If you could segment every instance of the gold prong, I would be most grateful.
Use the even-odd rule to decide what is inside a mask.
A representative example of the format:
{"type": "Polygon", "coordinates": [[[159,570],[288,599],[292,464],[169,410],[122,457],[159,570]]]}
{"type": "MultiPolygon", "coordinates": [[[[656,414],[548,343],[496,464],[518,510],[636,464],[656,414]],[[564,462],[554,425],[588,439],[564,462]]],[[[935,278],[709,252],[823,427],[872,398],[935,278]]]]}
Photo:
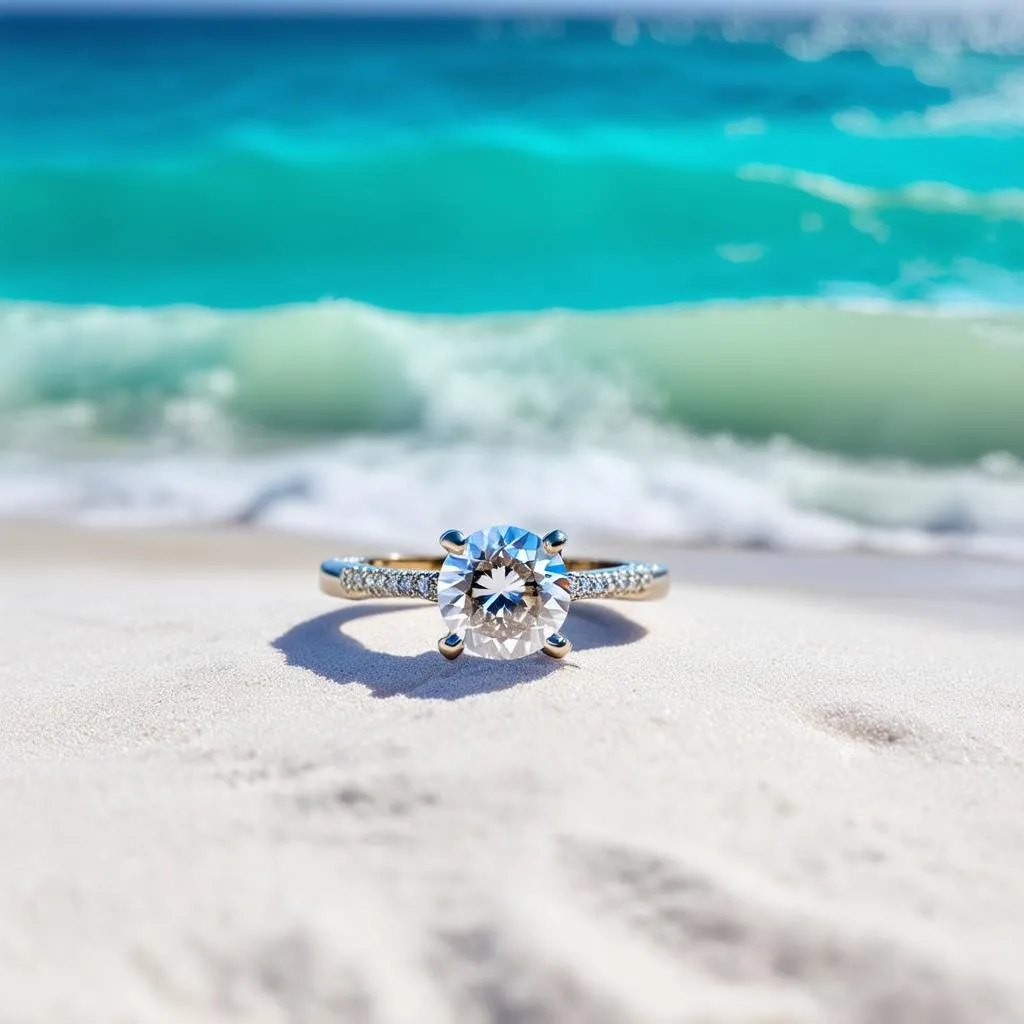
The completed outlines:
{"type": "Polygon", "coordinates": [[[570,640],[560,633],[556,633],[549,636],[542,649],[544,653],[550,657],[557,659],[564,658],[572,649],[572,644],[570,640]]]}
{"type": "Polygon", "coordinates": [[[559,554],[567,543],[567,537],[565,533],[556,529],[548,533],[543,539],[543,546],[545,551],[550,555],[559,554]]]}
{"type": "Polygon", "coordinates": [[[446,551],[453,554],[464,554],[467,544],[467,536],[459,530],[455,529],[450,529],[441,534],[440,541],[441,547],[446,551]]]}
{"type": "Polygon", "coordinates": [[[438,640],[438,648],[440,653],[448,660],[453,660],[459,657],[464,651],[464,642],[462,638],[453,632],[438,640]]]}

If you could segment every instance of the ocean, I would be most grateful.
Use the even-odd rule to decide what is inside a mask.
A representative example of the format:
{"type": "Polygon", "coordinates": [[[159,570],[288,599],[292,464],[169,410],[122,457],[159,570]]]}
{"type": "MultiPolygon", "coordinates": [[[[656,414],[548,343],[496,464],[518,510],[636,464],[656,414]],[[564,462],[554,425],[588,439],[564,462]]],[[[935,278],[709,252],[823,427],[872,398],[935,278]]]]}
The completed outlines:
{"type": "Polygon", "coordinates": [[[834,15],[801,19],[552,20],[77,17],[0,17],[0,514],[115,524],[245,523],[420,545],[444,528],[510,520],[608,541],[963,554],[1024,561],[1024,20],[1009,14],[935,18],[834,15]]]}

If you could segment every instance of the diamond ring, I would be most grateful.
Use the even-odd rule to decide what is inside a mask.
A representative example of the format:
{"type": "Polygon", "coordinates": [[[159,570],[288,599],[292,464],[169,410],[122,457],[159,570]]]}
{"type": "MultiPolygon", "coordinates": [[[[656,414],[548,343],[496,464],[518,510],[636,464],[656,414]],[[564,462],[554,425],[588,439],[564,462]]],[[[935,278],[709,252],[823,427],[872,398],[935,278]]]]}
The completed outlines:
{"type": "Polygon", "coordinates": [[[557,529],[542,536],[516,526],[494,526],[466,535],[457,530],[447,530],[439,539],[446,556],[411,556],[351,557],[331,559],[321,564],[320,587],[327,594],[352,600],[383,598],[422,599],[438,604],[448,631],[438,644],[440,653],[451,660],[466,652],[483,658],[509,660],[540,652],[559,659],[571,651],[571,643],[560,631],[573,601],[596,598],[640,600],[662,597],[668,592],[668,569],[658,564],[562,558],[567,536],[557,529]]]}

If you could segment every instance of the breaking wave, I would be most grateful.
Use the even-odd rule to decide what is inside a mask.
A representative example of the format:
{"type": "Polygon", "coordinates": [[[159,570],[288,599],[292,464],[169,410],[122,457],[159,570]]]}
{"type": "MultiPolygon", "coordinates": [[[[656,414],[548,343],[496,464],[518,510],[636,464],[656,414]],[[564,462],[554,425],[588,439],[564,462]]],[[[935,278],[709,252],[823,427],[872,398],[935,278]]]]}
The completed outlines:
{"type": "Polygon", "coordinates": [[[0,303],[0,437],[15,451],[142,445],[184,451],[246,450],[291,438],[406,431],[437,441],[469,433],[481,439],[526,436],[541,430],[601,439],[635,417],[700,433],[761,442],[783,436],[810,448],[849,456],[906,458],[933,464],[965,463],[999,451],[1024,458],[1024,316],[1015,312],[947,310],[877,304],[775,303],[706,304],[609,313],[559,312],[454,317],[401,314],[347,302],[322,303],[233,313],[188,306],[148,310],[21,303],[0,303]]]}
{"type": "Polygon", "coordinates": [[[103,522],[258,522],[288,528],[415,541],[426,526],[501,517],[552,518],[584,535],[793,547],[962,552],[1024,558],[1024,317],[1011,313],[785,303],[686,306],[602,314],[566,312],[469,317],[411,316],[348,303],[329,303],[234,313],[191,307],[144,310],[6,303],[0,315],[0,515],[58,515],[103,522]],[[488,471],[498,457],[504,472],[488,471]]]}

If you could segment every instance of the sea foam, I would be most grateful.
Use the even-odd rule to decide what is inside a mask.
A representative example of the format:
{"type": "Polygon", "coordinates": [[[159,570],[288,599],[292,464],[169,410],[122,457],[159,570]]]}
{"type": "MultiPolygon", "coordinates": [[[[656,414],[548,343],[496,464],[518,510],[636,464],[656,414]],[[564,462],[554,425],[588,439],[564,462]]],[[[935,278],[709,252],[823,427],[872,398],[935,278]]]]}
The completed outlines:
{"type": "Polygon", "coordinates": [[[328,303],[231,314],[198,308],[125,310],[12,303],[0,308],[0,512],[112,523],[258,522],[285,528],[409,542],[453,522],[550,519],[582,536],[801,548],[942,551],[1024,558],[1024,415],[1024,325],[1017,314],[795,303],[713,305],[601,314],[567,312],[477,317],[415,317],[348,303],[328,303]],[[504,472],[487,471],[499,452],[504,472]]]}

